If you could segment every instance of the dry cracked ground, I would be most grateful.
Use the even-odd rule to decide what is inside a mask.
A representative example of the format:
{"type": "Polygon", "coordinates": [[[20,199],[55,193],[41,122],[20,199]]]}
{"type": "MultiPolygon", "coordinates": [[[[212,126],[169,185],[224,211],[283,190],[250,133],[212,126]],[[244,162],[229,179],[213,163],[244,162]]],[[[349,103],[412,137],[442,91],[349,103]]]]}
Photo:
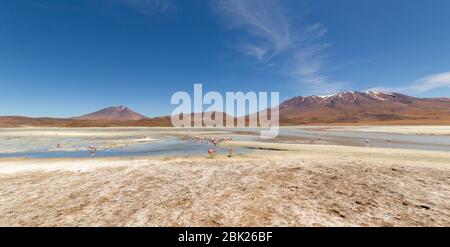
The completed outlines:
{"type": "MultiPolygon", "coordinates": [[[[369,155],[366,159],[359,155],[340,152],[333,155],[308,155],[295,152],[267,151],[263,154],[255,153],[254,157],[208,159],[202,158],[151,159],[147,158],[131,161],[124,160],[118,165],[104,166],[86,170],[38,170],[0,174],[0,226],[7,226],[450,226],[450,169],[445,166],[446,158],[437,160],[442,166],[430,167],[415,164],[432,161],[415,157],[410,161],[394,154],[369,155]]],[[[98,159],[89,162],[108,164],[109,160],[98,159]]],[[[57,163],[62,167],[74,160],[57,163]]]]}

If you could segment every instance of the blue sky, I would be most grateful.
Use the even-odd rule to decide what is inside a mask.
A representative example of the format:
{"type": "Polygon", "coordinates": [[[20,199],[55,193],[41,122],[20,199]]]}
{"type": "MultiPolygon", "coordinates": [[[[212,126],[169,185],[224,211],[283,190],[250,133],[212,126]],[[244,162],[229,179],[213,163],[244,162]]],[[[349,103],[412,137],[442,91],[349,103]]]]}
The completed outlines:
{"type": "Polygon", "coordinates": [[[76,0],[17,0],[0,2],[0,115],[19,115],[64,117],[80,115],[111,105],[126,105],[148,116],[167,115],[175,107],[169,104],[172,94],[178,90],[192,92],[194,83],[202,83],[205,91],[280,91],[281,101],[297,95],[330,94],[337,91],[374,89],[399,92],[422,97],[450,97],[450,0],[339,0],[76,0]]]}

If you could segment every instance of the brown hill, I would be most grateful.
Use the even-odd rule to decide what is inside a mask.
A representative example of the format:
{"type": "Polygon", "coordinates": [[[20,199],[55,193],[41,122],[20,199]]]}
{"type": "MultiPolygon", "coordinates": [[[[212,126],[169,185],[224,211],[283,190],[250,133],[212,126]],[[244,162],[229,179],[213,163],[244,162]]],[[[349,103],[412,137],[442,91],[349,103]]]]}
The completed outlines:
{"type": "Polygon", "coordinates": [[[120,120],[86,120],[70,118],[34,118],[18,116],[0,116],[0,127],[134,127],[171,127],[171,121],[169,117],[163,117],[149,118],[138,120],[132,120],[128,121],[120,120]]]}

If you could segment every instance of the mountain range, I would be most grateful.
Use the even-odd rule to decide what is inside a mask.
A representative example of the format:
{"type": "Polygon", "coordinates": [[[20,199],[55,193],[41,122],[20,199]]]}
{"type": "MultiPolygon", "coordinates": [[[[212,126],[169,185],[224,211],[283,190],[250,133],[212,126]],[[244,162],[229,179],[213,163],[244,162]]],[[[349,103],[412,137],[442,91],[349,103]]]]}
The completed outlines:
{"type": "MultiPolygon", "coordinates": [[[[450,124],[450,98],[419,98],[397,93],[391,93],[372,91],[365,92],[351,91],[324,96],[298,96],[285,101],[279,105],[280,125],[317,124],[450,124]]],[[[16,116],[10,116],[0,117],[0,127],[35,126],[64,127],[104,127],[127,126],[171,126],[170,116],[165,116],[153,118],[149,118],[136,112],[125,106],[116,106],[102,109],[93,113],[71,118],[35,118],[16,116]]]]}
{"type": "Polygon", "coordinates": [[[363,92],[352,91],[350,92],[343,92],[332,95],[324,96],[312,96],[306,97],[298,96],[283,102],[279,108],[280,112],[280,122],[285,125],[296,124],[327,123],[368,123],[387,122],[394,123],[398,122],[409,123],[419,122],[424,123],[447,123],[450,119],[450,98],[419,98],[397,93],[389,93],[373,91],[363,92]]]}

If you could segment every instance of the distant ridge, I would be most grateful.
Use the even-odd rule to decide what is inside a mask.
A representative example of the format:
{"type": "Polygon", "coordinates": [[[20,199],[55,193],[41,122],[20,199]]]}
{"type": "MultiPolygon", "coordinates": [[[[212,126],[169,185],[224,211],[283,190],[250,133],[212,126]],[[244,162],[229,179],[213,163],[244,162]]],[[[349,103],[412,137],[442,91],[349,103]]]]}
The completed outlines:
{"type": "Polygon", "coordinates": [[[76,117],[73,119],[86,120],[106,120],[123,121],[127,121],[147,119],[147,117],[136,112],[125,106],[111,106],[113,107],[108,107],[92,113],[80,116],[81,117],[76,117]]]}
{"type": "MultiPolygon", "coordinates": [[[[402,125],[434,125],[450,125],[450,98],[420,98],[408,96],[403,94],[372,91],[363,92],[355,91],[350,91],[324,96],[297,96],[283,102],[279,105],[280,125],[286,126],[291,125],[316,124],[340,124],[379,125],[383,124],[402,125]]],[[[17,116],[0,116],[0,127],[122,127],[167,127],[171,126],[171,116],[165,116],[150,118],[135,112],[125,106],[113,106],[75,118],[36,118],[17,116]]],[[[191,114],[192,119],[195,114],[191,114]]]]}

